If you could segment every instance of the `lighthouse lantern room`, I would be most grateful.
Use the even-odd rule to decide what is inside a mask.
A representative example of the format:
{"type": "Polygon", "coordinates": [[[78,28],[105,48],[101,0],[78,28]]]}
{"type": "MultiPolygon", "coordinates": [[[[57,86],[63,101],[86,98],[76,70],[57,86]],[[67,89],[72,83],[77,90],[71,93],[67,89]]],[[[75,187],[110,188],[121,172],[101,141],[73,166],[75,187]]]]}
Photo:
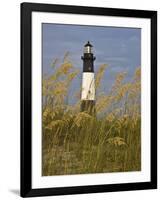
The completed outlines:
{"type": "Polygon", "coordinates": [[[86,111],[91,114],[95,113],[95,87],[94,70],[94,62],[95,58],[93,54],[93,47],[90,43],[89,40],[84,46],[84,55],[81,57],[83,61],[83,66],[82,83],[81,100],[81,111],[86,111]]]}

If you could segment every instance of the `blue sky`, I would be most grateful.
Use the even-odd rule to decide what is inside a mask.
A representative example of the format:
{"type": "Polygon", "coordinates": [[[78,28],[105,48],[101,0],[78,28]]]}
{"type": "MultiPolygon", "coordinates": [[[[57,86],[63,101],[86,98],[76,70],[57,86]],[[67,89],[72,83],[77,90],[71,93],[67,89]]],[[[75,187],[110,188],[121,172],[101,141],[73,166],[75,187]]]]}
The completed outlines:
{"type": "MultiPolygon", "coordinates": [[[[93,46],[96,59],[94,63],[95,72],[101,64],[108,64],[108,67],[102,81],[102,88],[107,92],[111,87],[114,82],[115,77],[118,72],[122,72],[126,71],[128,73],[127,80],[131,78],[136,68],[141,65],[141,29],[127,28],[111,27],[89,26],[72,25],[52,24],[43,24],[43,56],[43,73],[51,73],[51,63],[54,58],[63,58],[63,56],[68,50],[70,53],[70,57],[74,65],[82,71],[82,62],[81,57],[83,54],[83,47],[85,43],[89,40],[93,46]]],[[[79,77],[73,82],[75,82],[72,86],[70,93],[72,94],[81,84],[81,77],[79,77]]]]}

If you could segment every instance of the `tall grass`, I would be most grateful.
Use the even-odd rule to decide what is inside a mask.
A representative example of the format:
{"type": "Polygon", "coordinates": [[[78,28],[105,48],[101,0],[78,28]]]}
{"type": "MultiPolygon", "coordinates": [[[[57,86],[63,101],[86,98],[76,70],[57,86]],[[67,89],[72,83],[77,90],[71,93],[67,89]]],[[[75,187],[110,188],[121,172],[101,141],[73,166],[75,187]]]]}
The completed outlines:
{"type": "Polygon", "coordinates": [[[130,82],[124,81],[126,77],[126,73],[124,72],[117,74],[112,87],[108,94],[101,93],[101,81],[105,71],[108,70],[107,65],[101,65],[96,74],[95,84],[97,90],[96,103],[95,107],[96,111],[96,115],[91,115],[87,112],[80,112],[80,105],[81,103],[80,98],[81,88],[73,96],[77,97],[77,102],[73,105],[69,105],[67,101],[70,87],[74,79],[81,74],[73,65],[69,59],[68,53],[66,53],[62,61],[57,59],[52,62],[52,66],[53,71],[52,75],[43,75],[43,110],[42,115],[43,121],[42,131],[43,129],[42,140],[42,176],[90,173],[115,172],[137,171],[141,169],[141,134],[140,97],[141,90],[140,83],[140,68],[137,69],[130,82]]]}

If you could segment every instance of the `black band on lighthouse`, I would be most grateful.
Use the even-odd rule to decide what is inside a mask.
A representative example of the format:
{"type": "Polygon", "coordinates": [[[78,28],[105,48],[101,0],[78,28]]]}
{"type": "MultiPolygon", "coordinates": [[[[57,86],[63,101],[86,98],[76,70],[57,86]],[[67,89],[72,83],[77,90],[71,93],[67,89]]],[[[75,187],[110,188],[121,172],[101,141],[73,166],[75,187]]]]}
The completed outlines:
{"type": "Polygon", "coordinates": [[[83,72],[94,72],[94,68],[93,61],[95,60],[95,56],[94,58],[93,53],[84,53],[84,56],[81,57],[83,61],[83,72]]]}

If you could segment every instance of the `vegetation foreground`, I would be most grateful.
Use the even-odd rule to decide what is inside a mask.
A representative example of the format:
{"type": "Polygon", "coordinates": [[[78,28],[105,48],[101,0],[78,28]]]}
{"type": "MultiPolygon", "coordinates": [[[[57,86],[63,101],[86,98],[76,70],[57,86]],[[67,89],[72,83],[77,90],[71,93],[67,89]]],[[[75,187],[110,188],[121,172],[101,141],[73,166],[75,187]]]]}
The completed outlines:
{"type": "Polygon", "coordinates": [[[125,72],[117,74],[110,92],[106,95],[101,89],[101,81],[107,66],[104,64],[100,66],[96,74],[95,80],[96,92],[96,103],[95,107],[96,111],[96,115],[91,115],[86,112],[80,112],[80,96],[81,90],[74,94],[78,100],[74,105],[69,105],[67,102],[70,87],[74,78],[81,74],[72,64],[69,60],[68,52],[66,53],[62,62],[57,59],[52,62],[53,75],[43,75],[43,107],[42,116],[43,120],[42,135],[42,175],[45,176],[57,175],[95,173],[112,172],[116,172],[137,171],[141,170],[141,131],[140,98],[141,90],[140,77],[141,75],[140,68],[137,69],[131,81],[127,83],[125,80],[126,76],[125,72]]]}

